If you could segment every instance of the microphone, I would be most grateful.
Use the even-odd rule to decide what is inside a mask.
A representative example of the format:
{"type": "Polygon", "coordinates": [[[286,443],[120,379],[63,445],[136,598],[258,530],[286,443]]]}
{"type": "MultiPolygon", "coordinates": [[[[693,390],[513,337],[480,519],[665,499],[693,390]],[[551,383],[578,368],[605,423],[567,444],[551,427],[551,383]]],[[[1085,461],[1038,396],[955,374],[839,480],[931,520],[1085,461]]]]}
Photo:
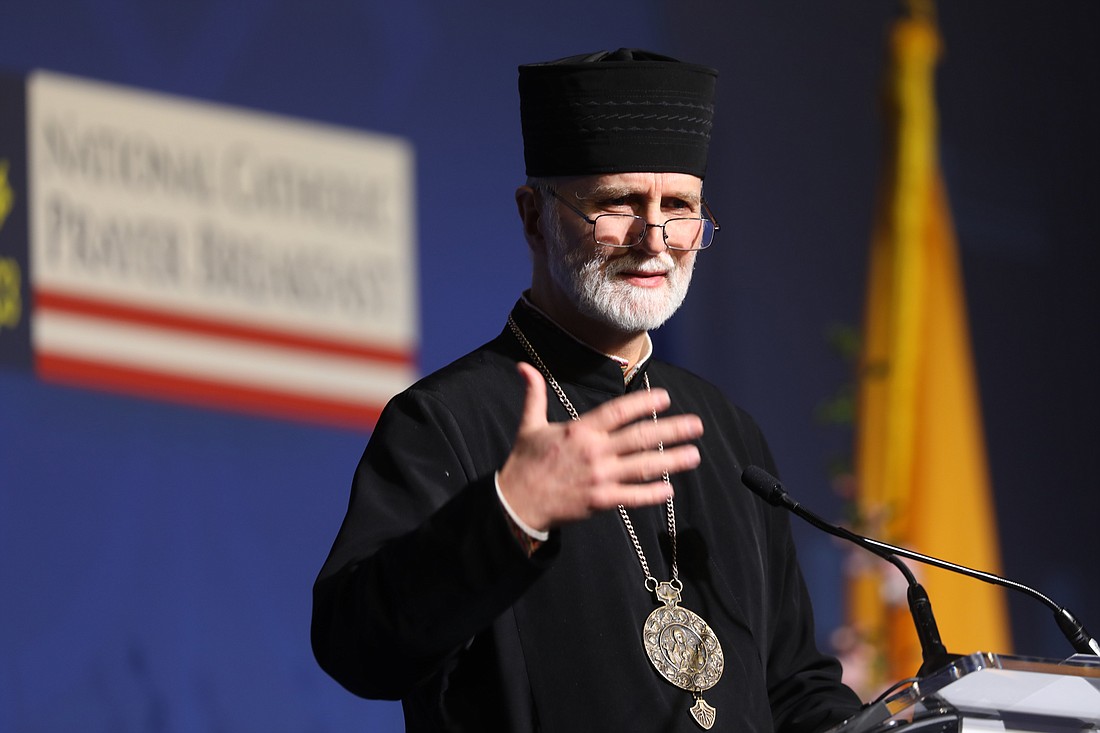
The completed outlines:
{"type": "Polygon", "coordinates": [[[849,541],[893,564],[905,577],[908,583],[907,600],[922,652],[922,664],[916,675],[921,677],[942,667],[959,656],[948,653],[941,639],[928,594],[907,565],[899,559],[898,554],[876,546],[873,542],[842,527],[832,524],[805,508],[791,498],[777,478],[757,466],[749,466],[743,472],[741,482],[771,505],[785,508],[822,531],[849,541]]]}
{"type": "Polygon", "coordinates": [[[802,507],[798,502],[792,499],[778,480],[759,467],[749,466],[743,472],[742,481],[747,487],[770,504],[782,507],[788,510],[826,532],[852,541],[882,557],[886,554],[892,554],[1024,593],[1041,602],[1052,610],[1058,627],[1077,653],[1100,656],[1100,645],[1070,611],[1035,589],[991,573],[977,570],[907,549],[858,535],[830,524],[802,507]]]}

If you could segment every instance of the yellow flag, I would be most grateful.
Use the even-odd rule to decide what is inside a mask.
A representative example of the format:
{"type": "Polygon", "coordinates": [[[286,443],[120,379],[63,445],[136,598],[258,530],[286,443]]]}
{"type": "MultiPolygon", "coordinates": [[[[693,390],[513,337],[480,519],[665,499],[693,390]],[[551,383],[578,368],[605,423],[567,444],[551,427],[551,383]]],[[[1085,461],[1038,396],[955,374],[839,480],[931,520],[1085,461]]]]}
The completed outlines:
{"type": "MultiPolygon", "coordinates": [[[[882,199],[871,250],[857,419],[856,462],[857,507],[864,531],[892,543],[990,572],[999,573],[998,541],[956,244],[938,157],[934,73],[942,47],[929,5],[913,5],[915,11],[897,21],[891,33],[891,59],[887,82],[888,143],[882,199]]],[[[915,675],[922,662],[920,650],[896,568],[874,561],[853,568],[849,596],[850,626],[879,652],[884,663],[875,670],[881,683],[915,675]]],[[[938,569],[911,565],[930,595],[944,644],[951,653],[1011,652],[1006,606],[1002,589],[938,569]]]]}

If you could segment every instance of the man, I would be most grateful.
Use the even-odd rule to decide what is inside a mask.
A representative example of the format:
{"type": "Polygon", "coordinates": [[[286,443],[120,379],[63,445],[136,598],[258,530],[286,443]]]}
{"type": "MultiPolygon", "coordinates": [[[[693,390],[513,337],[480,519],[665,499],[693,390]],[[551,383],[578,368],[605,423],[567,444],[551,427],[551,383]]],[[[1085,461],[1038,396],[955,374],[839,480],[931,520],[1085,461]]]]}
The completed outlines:
{"type": "Polygon", "coordinates": [[[553,731],[822,730],[854,713],[860,702],[839,680],[839,666],[814,646],[811,612],[785,516],[739,486],[742,468],[754,464],[776,470],[763,437],[749,416],[727,402],[713,385],[652,357],[648,332],[670,317],[685,297],[698,250],[709,245],[717,227],[702,197],[716,72],[647,52],[624,50],[520,67],[520,97],[528,181],[515,196],[533,263],[532,283],[497,338],[395,397],[383,413],[357,470],[347,516],[315,586],[312,642],[320,665],[356,695],[403,700],[407,731],[553,731]]]}

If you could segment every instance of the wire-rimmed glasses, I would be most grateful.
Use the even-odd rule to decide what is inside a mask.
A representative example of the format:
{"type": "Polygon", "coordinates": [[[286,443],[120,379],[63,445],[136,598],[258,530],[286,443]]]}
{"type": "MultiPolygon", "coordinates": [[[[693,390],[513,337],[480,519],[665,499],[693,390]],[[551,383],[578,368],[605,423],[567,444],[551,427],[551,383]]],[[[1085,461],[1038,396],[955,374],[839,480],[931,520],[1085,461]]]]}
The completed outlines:
{"type": "Polygon", "coordinates": [[[682,217],[670,218],[662,224],[654,224],[637,215],[608,213],[590,217],[551,187],[545,187],[549,193],[593,227],[593,237],[597,244],[610,247],[631,248],[642,242],[649,228],[661,228],[665,246],[672,250],[688,251],[705,249],[711,245],[715,234],[720,228],[705,200],[701,203],[707,217],[682,217]]]}

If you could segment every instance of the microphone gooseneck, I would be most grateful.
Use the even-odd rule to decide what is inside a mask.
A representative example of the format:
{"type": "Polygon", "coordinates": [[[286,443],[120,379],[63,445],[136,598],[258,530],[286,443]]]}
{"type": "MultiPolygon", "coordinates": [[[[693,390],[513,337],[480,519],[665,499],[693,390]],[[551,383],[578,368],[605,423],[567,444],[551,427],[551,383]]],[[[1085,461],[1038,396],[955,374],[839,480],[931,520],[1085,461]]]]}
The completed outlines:
{"type": "MultiPolygon", "coordinates": [[[[822,530],[851,541],[886,559],[888,555],[898,556],[954,572],[992,584],[1016,590],[1037,599],[1053,611],[1057,625],[1077,653],[1100,656],[1100,645],[1069,610],[1033,588],[988,572],[977,570],[901,547],[862,536],[828,523],[806,510],[789,496],[779,480],[760,467],[750,466],[743,471],[742,481],[748,488],[772,505],[783,507],[822,530]],[[812,521],[807,515],[813,516],[812,521]]],[[[916,613],[911,599],[910,606],[916,621],[916,613]]],[[[918,635],[921,633],[918,622],[918,635]]],[[[907,573],[908,580],[912,573],[907,573]]]]}
{"type": "Polygon", "coordinates": [[[949,653],[944,646],[937,626],[928,594],[907,565],[896,554],[882,549],[869,540],[842,527],[828,522],[792,499],[778,479],[757,466],[748,466],[743,473],[741,482],[771,505],[785,508],[820,530],[853,543],[894,565],[903,575],[908,583],[907,600],[922,652],[922,663],[917,676],[923,676],[944,666],[958,656],[949,653]]]}

